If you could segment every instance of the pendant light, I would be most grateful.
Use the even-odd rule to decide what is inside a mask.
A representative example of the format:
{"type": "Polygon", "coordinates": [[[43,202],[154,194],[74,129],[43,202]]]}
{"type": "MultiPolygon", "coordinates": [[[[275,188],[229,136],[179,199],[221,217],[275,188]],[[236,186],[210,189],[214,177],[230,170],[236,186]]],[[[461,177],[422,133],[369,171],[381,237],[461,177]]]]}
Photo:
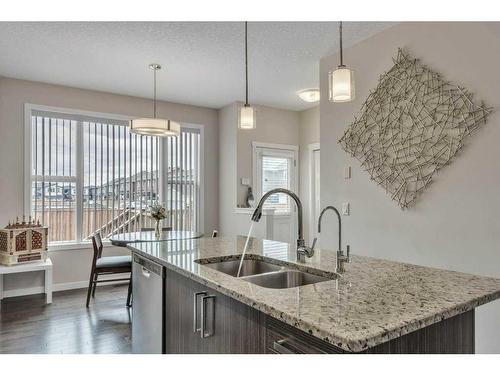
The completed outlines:
{"type": "Polygon", "coordinates": [[[239,129],[251,130],[256,128],[256,117],[255,108],[251,107],[248,102],[248,58],[247,35],[247,22],[245,22],[245,82],[246,86],[245,101],[245,105],[239,108],[238,121],[238,125],[239,129]]]}
{"type": "Polygon", "coordinates": [[[340,46],[340,64],[335,71],[329,71],[329,100],[332,102],[347,102],[352,101],[355,97],[354,72],[343,64],[342,32],[342,23],[341,21],[339,26],[340,46]]]}
{"type": "Polygon", "coordinates": [[[154,90],[153,113],[153,118],[139,118],[130,121],[130,130],[132,133],[151,136],[159,136],[163,137],[172,136],[178,136],[180,133],[180,124],[170,120],[157,118],[156,103],[156,72],[162,68],[159,64],[150,64],[149,67],[154,73],[154,90]]]}

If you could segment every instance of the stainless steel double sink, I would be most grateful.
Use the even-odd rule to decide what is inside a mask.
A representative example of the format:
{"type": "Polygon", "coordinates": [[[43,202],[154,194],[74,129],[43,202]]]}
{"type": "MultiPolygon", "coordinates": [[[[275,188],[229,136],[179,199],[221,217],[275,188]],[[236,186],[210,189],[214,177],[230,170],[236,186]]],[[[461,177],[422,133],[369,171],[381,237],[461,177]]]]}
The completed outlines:
{"type": "MultiPolygon", "coordinates": [[[[249,282],[266,288],[281,289],[290,288],[322,282],[334,280],[336,278],[334,273],[329,277],[322,276],[299,270],[288,266],[272,263],[265,260],[255,259],[244,259],[239,278],[249,282]]],[[[205,259],[201,259],[196,262],[205,266],[232,276],[237,277],[240,260],[227,260],[214,258],[209,261],[205,259]]]]}

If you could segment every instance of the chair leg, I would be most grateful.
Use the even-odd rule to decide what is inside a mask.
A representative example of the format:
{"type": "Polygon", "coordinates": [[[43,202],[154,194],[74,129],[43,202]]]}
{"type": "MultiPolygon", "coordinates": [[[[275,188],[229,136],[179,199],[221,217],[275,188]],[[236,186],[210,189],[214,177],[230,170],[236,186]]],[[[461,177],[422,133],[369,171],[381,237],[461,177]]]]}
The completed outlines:
{"type": "Polygon", "coordinates": [[[128,292],[126,305],[127,307],[131,307],[132,306],[131,302],[132,294],[132,278],[130,278],[128,289],[128,292]]]}
{"type": "Polygon", "coordinates": [[[97,285],[98,273],[95,273],[93,286],[92,291],[92,298],[96,297],[95,296],[96,287],[97,285]]]}
{"type": "Polygon", "coordinates": [[[89,281],[88,291],[87,292],[86,306],[88,309],[89,305],[90,299],[93,287],[94,271],[92,269],[89,281]]]}

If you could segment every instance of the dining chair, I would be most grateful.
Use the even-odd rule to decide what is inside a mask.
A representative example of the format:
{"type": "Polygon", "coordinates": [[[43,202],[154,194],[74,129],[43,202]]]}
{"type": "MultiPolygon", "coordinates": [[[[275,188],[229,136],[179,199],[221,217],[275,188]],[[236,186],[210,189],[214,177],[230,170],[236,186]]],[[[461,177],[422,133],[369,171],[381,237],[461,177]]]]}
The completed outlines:
{"type": "Polygon", "coordinates": [[[87,293],[86,306],[88,309],[90,301],[90,296],[94,297],[97,283],[128,280],[129,282],[126,306],[131,307],[132,283],[132,277],[131,273],[132,263],[132,259],[130,255],[122,256],[112,256],[102,257],[103,246],[101,237],[99,233],[95,233],[92,237],[93,251],[93,257],[90,276],[89,285],[87,293]],[[130,277],[126,278],[108,279],[98,280],[98,275],[120,274],[122,273],[130,273],[130,277]]]}
{"type": "MultiPolygon", "coordinates": [[[[145,227],[144,227],[139,230],[142,232],[156,231],[155,230],[155,228],[145,227]]],[[[172,229],[172,227],[162,227],[161,231],[171,231],[172,229]]]]}

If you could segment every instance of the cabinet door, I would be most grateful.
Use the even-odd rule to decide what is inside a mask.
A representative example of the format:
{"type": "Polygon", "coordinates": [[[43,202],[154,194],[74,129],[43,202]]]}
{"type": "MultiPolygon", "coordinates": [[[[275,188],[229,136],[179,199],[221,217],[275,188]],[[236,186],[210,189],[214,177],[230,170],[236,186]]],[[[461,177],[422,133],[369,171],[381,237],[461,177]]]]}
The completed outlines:
{"type": "Polygon", "coordinates": [[[265,315],[256,310],[168,269],[165,281],[166,300],[165,305],[165,339],[167,353],[265,353],[265,315]]]}

